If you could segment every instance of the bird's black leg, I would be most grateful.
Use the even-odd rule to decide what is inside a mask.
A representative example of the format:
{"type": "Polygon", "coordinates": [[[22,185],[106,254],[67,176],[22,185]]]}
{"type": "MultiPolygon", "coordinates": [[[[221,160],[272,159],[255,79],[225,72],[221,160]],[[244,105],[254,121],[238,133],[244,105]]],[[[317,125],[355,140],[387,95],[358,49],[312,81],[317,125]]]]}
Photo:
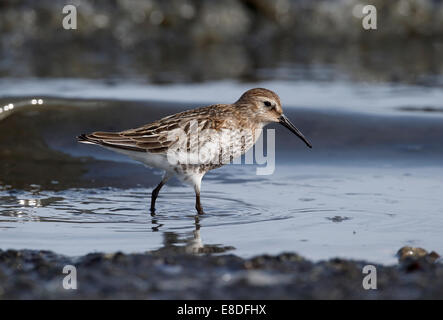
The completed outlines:
{"type": "Polygon", "coordinates": [[[203,208],[202,208],[200,200],[200,188],[197,186],[195,186],[196,200],[196,206],[195,206],[198,213],[199,214],[204,214],[203,208]]]}
{"type": "Polygon", "coordinates": [[[152,192],[151,201],[151,208],[150,206],[151,215],[154,215],[155,213],[155,203],[159,193],[161,189],[166,183],[168,181],[169,177],[168,175],[165,175],[162,180],[152,192]]]}

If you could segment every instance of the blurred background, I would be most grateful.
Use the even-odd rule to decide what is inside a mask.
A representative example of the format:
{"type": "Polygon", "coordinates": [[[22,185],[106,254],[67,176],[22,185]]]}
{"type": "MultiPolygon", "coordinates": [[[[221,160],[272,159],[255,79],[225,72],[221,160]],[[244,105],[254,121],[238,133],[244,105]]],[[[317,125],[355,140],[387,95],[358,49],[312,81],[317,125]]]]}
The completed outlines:
{"type": "Polygon", "coordinates": [[[177,0],[163,1],[111,0],[70,1],[56,0],[0,0],[0,76],[4,78],[72,78],[105,79],[111,82],[121,79],[155,83],[200,82],[212,80],[233,79],[241,81],[269,80],[273,79],[331,81],[339,79],[378,82],[399,82],[429,86],[441,86],[443,82],[441,75],[443,68],[443,0],[416,0],[370,1],[377,9],[377,30],[362,29],[362,8],[368,1],[352,0],[322,0],[318,1],[298,0],[177,0]],[[76,30],[63,30],[62,25],[62,9],[67,4],[76,5],[78,18],[76,30]]]}

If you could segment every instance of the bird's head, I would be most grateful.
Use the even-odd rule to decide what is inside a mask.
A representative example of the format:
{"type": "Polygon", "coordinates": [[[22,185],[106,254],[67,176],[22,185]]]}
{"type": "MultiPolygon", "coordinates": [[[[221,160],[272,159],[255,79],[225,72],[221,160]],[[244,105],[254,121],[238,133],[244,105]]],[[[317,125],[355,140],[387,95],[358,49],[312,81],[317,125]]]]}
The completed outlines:
{"type": "Polygon", "coordinates": [[[265,125],[272,122],[278,122],[287,128],[305,142],[308,147],[312,149],[312,146],[303,135],[283,113],[283,112],[279,96],[277,94],[270,90],[262,88],[254,88],[245,92],[235,104],[248,106],[251,110],[255,121],[263,123],[265,125]]]}

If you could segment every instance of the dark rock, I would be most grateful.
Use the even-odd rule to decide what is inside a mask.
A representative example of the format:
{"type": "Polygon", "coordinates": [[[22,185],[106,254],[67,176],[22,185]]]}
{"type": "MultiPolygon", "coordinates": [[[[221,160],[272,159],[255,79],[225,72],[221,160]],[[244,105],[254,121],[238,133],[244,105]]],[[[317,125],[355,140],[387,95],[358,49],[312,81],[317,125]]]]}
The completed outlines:
{"type": "Polygon", "coordinates": [[[399,259],[400,262],[404,261],[408,259],[413,260],[419,260],[423,258],[425,258],[431,262],[435,262],[440,256],[434,251],[433,250],[430,254],[424,249],[419,247],[415,247],[405,246],[398,250],[397,255],[399,259]]]}
{"type": "Polygon", "coordinates": [[[435,269],[435,263],[440,256],[435,252],[428,253],[424,248],[405,246],[398,250],[397,255],[399,259],[400,267],[404,270],[408,272],[421,271],[427,271],[435,269]]]}

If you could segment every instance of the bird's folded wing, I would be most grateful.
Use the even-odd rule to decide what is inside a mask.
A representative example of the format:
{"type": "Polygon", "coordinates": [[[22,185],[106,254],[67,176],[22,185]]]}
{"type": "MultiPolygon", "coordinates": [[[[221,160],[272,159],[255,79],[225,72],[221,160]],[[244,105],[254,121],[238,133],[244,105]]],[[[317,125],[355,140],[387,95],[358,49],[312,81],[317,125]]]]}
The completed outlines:
{"type": "MultiPolygon", "coordinates": [[[[219,129],[223,121],[219,121],[213,118],[208,117],[212,111],[212,106],[193,110],[176,114],[138,128],[126,130],[121,132],[96,132],[78,137],[80,142],[98,144],[103,146],[134,151],[156,153],[166,153],[170,147],[179,141],[180,135],[185,134],[191,142],[189,136],[194,133],[206,129],[219,129]]],[[[188,149],[190,147],[188,142],[188,149]]]]}
{"type": "Polygon", "coordinates": [[[165,131],[158,131],[158,133],[152,130],[140,130],[143,128],[139,128],[116,133],[112,132],[96,132],[84,136],[85,142],[89,142],[109,147],[134,151],[157,153],[165,153],[174,141],[168,140],[168,136],[165,131]]]}

